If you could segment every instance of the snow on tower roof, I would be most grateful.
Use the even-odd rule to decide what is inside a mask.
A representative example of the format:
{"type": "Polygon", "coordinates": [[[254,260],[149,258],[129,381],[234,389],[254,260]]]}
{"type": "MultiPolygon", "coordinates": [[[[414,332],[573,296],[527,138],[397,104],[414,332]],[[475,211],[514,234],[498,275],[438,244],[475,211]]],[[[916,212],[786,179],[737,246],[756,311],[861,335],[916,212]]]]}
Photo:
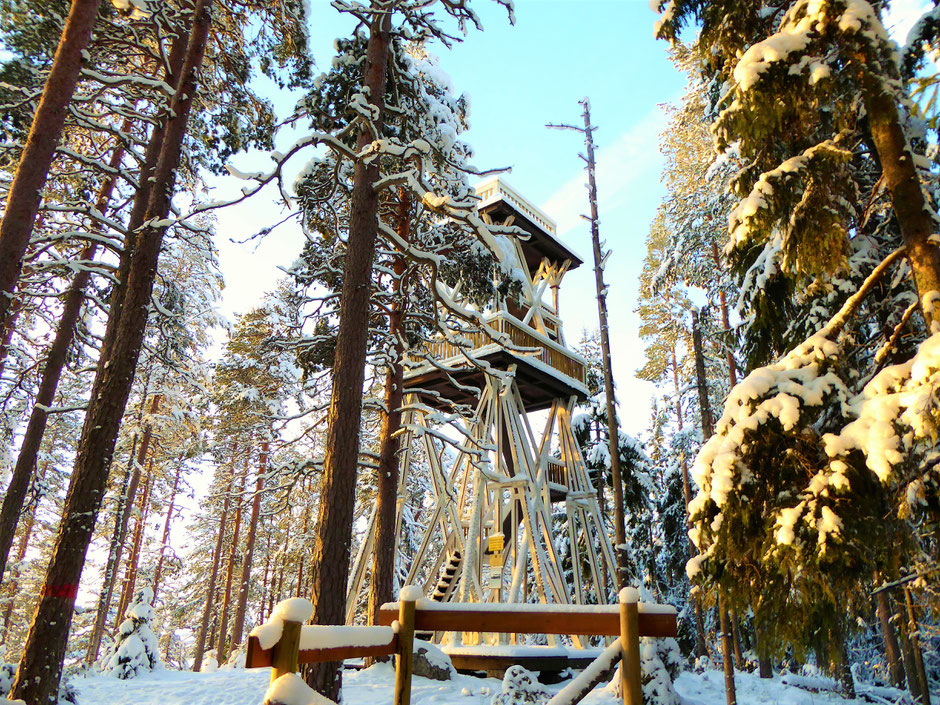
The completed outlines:
{"type": "MultiPolygon", "coordinates": [[[[485,212],[499,210],[499,204],[503,203],[516,218],[514,224],[524,228],[531,236],[525,247],[538,253],[538,260],[545,256],[557,261],[571,260],[570,270],[583,263],[582,258],[558,238],[556,224],[546,213],[527,200],[498,175],[476,184],[475,191],[480,200],[478,211],[485,212]]],[[[538,261],[529,261],[528,266],[537,268],[538,261]]]]}

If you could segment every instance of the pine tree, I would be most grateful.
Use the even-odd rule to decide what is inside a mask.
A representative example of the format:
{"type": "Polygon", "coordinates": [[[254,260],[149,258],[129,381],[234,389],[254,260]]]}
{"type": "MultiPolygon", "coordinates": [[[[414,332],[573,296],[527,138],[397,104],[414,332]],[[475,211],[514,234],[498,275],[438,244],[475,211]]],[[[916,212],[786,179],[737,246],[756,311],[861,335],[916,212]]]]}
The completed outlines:
{"type": "Polygon", "coordinates": [[[129,679],[146,672],[156,670],[162,667],[159,651],[158,641],[150,626],[154,615],[152,606],[153,592],[148,586],[135,592],[134,597],[125,614],[125,619],[119,627],[110,657],[106,661],[105,673],[121,679],[129,679]]]}

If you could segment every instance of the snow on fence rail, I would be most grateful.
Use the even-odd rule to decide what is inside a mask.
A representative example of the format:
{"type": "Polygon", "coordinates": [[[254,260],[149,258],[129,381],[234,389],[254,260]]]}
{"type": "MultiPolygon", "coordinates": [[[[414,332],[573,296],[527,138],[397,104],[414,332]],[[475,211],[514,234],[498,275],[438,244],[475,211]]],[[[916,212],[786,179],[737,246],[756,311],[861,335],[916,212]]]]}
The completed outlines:
{"type": "Polygon", "coordinates": [[[581,674],[552,699],[551,705],[576,705],[621,660],[621,689],[624,705],[643,705],[640,675],[640,637],[675,637],[677,629],[675,608],[663,605],[639,604],[636,589],[622,589],[618,606],[491,604],[456,604],[438,603],[425,599],[417,588],[409,586],[401,591],[399,602],[382,605],[378,615],[379,627],[303,626],[312,614],[312,604],[302,598],[293,598],[278,604],[267,623],[255,628],[249,637],[246,668],[273,666],[270,686],[265,703],[277,702],[276,695],[280,690],[301,688],[302,680],[295,674],[300,664],[340,660],[365,656],[397,655],[394,705],[410,705],[414,630],[555,634],[591,634],[619,637],[581,674]]]}

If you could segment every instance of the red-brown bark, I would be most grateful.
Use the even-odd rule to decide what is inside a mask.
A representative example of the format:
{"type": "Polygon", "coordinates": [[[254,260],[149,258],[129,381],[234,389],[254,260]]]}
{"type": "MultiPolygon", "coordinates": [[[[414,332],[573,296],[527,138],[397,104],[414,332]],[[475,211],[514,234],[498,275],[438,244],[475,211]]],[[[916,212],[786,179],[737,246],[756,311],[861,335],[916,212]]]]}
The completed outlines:
{"type": "Polygon", "coordinates": [[[186,133],[193,99],[197,92],[197,74],[203,60],[211,17],[212,0],[197,0],[193,13],[193,24],[179,86],[172,100],[171,113],[153,181],[145,223],[136,240],[127,277],[126,291],[119,321],[111,320],[113,312],[109,312],[109,328],[115,331],[113,346],[99,362],[82,431],[76,450],[76,456],[59,529],[37,608],[32,621],[11,693],[12,699],[22,699],[29,705],[44,705],[55,696],[59,683],[79,581],[108,477],[108,471],[121,420],[131,389],[147,322],[154,281],[166,226],[161,224],[169,212],[183,140],[186,133]]]}
{"type": "Polygon", "coordinates": [[[125,568],[125,578],[123,582],[121,595],[116,613],[115,628],[119,626],[123,620],[126,612],[131,603],[136,587],[136,581],[148,512],[150,495],[153,481],[153,463],[151,458],[148,467],[148,472],[144,484],[132,541],[132,550],[125,568]]]}
{"type": "Polygon", "coordinates": [[[180,456],[179,463],[175,474],[161,540],[160,552],[154,574],[152,589],[155,603],[159,588],[165,556],[169,546],[169,541],[170,531],[175,505],[175,501],[183,471],[184,465],[184,457],[180,456]]]}
{"type": "MultiPolygon", "coordinates": [[[[323,476],[311,570],[311,600],[314,607],[313,622],[317,624],[342,624],[345,619],[345,606],[359,449],[360,425],[373,261],[378,227],[378,198],[374,186],[380,175],[378,158],[367,163],[357,162],[354,170],[347,249],[340,303],[340,320],[337,334],[323,476]]],[[[372,18],[362,81],[368,89],[367,99],[376,110],[375,123],[380,130],[383,123],[385,92],[390,43],[391,14],[383,11],[372,18]]],[[[337,663],[316,664],[307,671],[307,682],[324,696],[337,701],[341,685],[341,673],[337,663]]],[[[365,148],[373,138],[364,129],[358,139],[359,150],[365,148]]]]}
{"type": "MultiPolygon", "coordinates": [[[[223,544],[231,495],[234,488],[235,472],[235,460],[234,456],[237,449],[237,443],[232,450],[233,455],[230,468],[230,478],[225,492],[218,531],[204,607],[196,642],[192,671],[197,672],[201,670],[212,608],[214,602],[219,565],[220,565],[223,544]]],[[[212,643],[211,638],[208,643],[212,643]]]]}
{"type": "Polygon", "coordinates": [[[216,652],[219,663],[224,663],[226,659],[226,654],[228,630],[228,624],[232,585],[235,566],[235,561],[239,548],[239,539],[242,511],[242,496],[247,473],[247,466],[242,479],[242,484],[236,491],[237,502],[233,530],[233,534],[228,557],[225,584],[223,594],[217,646],[216,652]]]}
{"type": "MultiPolygon", "coordinates": [[[[388,315],[388,333],[393,345],[392,357],[386,373],[385,388],[385,410],[379,435],[380,447],[377,475],[376,513],[371,568],[371,578],[368,602],[368,624],[376,624],[379,606],[394,599],[393,590],[396,543],[395,525],[399,476],[399,455],[404,379],[403,359],[404,348],[400,337],[403,317],[402,280],[406,267],[403,258],[397,257],[393,265],[394,279],[392,283],[393,300],[388,315]]],[[[410,239],[411,198],[403,188],[399,193],[397,220],[398,235],[406,242],[410,239]]]]}
{"type": "Polygon", "coordinates": [[[243,561],[237,602],[232,631],[231,647],[236,648],[241,642],[246,614],[251,569],[260,513],[261,496],[264,486],[264,481],[267,470],[269,443],[264,441],[261,446],[259,469],[252,504],[252,508],[245,540],[245,553],[243,561]]]}
{"type": "Polygon", "coordinates": [[[21,271],[23,258],[31,236],[50,168],[64,127],[69,105],[76,89],[82,66],[82,53],[89,44],[101,0],[73,0],[63,30],[24,149],[9,189],[3,220],[0,224],[0,330],[4,329],[14,290],[21,271]]]}
{"type": "Polygon", "coordinates": [[[934,323],[940,324],[940,300],[935,304],[931,313],[923,309],[924,296],[931,292],[940,292],[940,245],[930,240],[935,231],[935,224],[915,167],[912,152],[901,125],[895,98],[886,92],[881,78],[866,73],[864,80],[865,89],[864,100],[872,137],[902,235],[916,288],[928,328],[934,323]]]}
{"type": "MultiPolygon", "coordinates": [[[[23,437],[20,449],[0,511],[0,577],[4,573],[8,556],[12,545],[15,531],[36,463],[48,420],[48,409],[52,406],[62,371],[65,365],[85,298],[85,292],[91,277],[91,270],[85,267],[76,273],[64,297],[63,311],[45,361],[38,390],[23,437]]],[[[108,207],[117,179],[117,172],[124,155],[123,144],[113,150],[109,165],[114,173],[106,179],[99,190],[95,205],[97,212],[104,213],[108,207]]],[[[92,262],[97,250],[97,244],[93,240],[84,246],[79,256],[81,262],[92,262]]],[[[93,225],[93,231],[100,232],[100,225],[93,225]]]]}
{"type": "MultiPolygon", "coordinates": [[[[3,623],[3,634],[0,644],[6,644],[7,640],[9,627],[14,607],[14,603],[18,589],[19,571],[15,570],[9,582],[8,589],[9,600],[4,610],[3,623]]],[[[20,541],[16,554],[16,563],[20,564],[23,560],[35,525],[36,513],[38,509],[38,499],[31,511],[27,514],[20,541]]],[[[39,474],[40,481],[45,476],[47,465],[44,464],[39,474]]]]}
{"type": "MultiPolygon", "coordinates": [[[[141,443],[135,435],[132,444],[126,480],[116,513],[114,530],[105,569],[102,588],[99,595],[95,619],[86,654],[86,662],[90,664],[97,659],[101,639],[105,631],[108,614],[121,563],[130,517],[130,511],[134,504],[141,475],[140,469],[146,460],[152,436],[152,421],[145,425],[141,443]]],[[[150,412],[151,417],[158,409],[163,396],[158,394],[151,399],[150,412]]],[[[142,420],[146,399],[141,402],[138,423],[142,420]]],[[[149,387],[149,376],[144,388],[149,387]]],[[[122,618],[119,612],[116,619],[122,618]]]]}

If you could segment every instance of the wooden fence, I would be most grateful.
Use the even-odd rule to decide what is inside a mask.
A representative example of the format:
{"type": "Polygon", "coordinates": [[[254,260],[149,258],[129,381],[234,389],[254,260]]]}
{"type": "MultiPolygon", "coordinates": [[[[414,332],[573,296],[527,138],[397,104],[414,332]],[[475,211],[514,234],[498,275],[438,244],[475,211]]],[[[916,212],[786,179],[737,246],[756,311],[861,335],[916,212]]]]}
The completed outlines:
{"type": "MultiPolygon", "coordinates": [[[[438,631],[555,634],[588,634],[619,637],[584,674],[566,688],[564,702],[571,705],[580,701],[606,674],[618,657],[621,661],[621,686],[624,705],[642,705],[640,675],[640,637],[676,637],[677,625],[674,609],[659,605],[639,604],[635,590],[629,588],[621,591],[619,606],[501,604],[484,603],[468,604],[438,603],[427,600],[404,599],[381,606],[378,616],[379,627],[302,627],[301,623],[285,621],[279,642],[264,650],[256,636],[249,637],[246,668],[272,666],[272,681],[287,673],[296,672],[300,664],[341,660],[366,656],[397,655],[394,705],[410,705],[414,631],[438,631]],[[302,649],[301,630],[322,630],[331,637],[326,647],[302,649]],[[343,634],[355,645],[334,645],[343,634]]],[[[309,632],[309,641],[317,641],[315,632],[309,632]]],[[[413,598],[414,592],[402,595],[413,598]]]]}

